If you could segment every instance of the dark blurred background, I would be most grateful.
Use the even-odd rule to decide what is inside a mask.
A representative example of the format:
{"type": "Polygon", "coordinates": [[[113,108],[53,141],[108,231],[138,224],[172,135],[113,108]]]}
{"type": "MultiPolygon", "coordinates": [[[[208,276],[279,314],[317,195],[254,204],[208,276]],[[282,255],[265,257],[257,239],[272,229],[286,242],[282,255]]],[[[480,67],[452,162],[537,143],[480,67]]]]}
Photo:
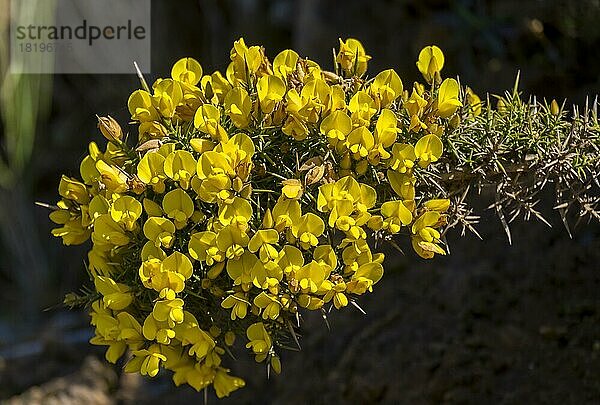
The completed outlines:
{"type": "MultiPolygon", "coordinates": [[[[552,208],[551,194],[542,210],[555,228],[534,222],[521,223],[513,227],[513,246],[509,246],[497,218],[486,210],[486,194],[474,203],[481,209],[483,242],[471,235],[461,238],[457,231],[450,236],[452,255],[426,262],[409,251],[404,256],[389,251],[384,279],[362,303],[366,317],[351,308],[330,315],[331,332],[319,317],[308,317],[301,353],[283,353],[283,374],[267,381],[262,367],[243,357],[233,368],[249,380],[246,389],[234,393],[229,403],[483,403],[598,403],[600,399],[600,228],[597,223],[579,225],[571,240],[552,208]]],[[[242,35],[248,44],[263,44],[270,58],[289,47],[329,68],[338,38],[355,37],[361,40],[372,57],[369,72],[394,67],[406,85],[420,78],[414,62],[423,45],[438,44],[446,54],[445,76],[457,76],[480,94],[499,94],[512,87],[519,69],[523,94],[581,104],[600,89],[600,0],[422,0],[418,1],[230,0],[152,1],[152,72],[147,79],[168,76],[172,63],[184,55],[197,58],[206,71],[225,70],[232,42],[242,35]]],[[[85,280],[84,262],[86,247],[67,247],[51,236],[47,210],[34,206],[35,201],[55,203],[61,173],[78,177],[78,166],[90,140],[101,141],[94,116],[110,114],[124,124],[128,121],[127,96],[140,85],[133,75],[59,75],[29,78],[22,89],[4,78],[2,93],[3,106],[0,194],[0,399],[26,392],[14,400],[34,404],[49,384],[91,386],[99,392],[85,402],[177,403],[202,401],[202,395],[188,388],[175,390],[166,376],[150,384],[94,362],[92,356],[103,356],[86,342],[91,333],[86,315],[57,307],[65,293],[78,288],[85,280]],[[31,125],[10,123],[10,112],[19,109],[18,101],[28,108],[31,125]],[[94,383],[84,379],[89,374],[104,376],[94,383]]],[[[0,27],[5,41],[8,0],[0,0],[0,27]]]]}

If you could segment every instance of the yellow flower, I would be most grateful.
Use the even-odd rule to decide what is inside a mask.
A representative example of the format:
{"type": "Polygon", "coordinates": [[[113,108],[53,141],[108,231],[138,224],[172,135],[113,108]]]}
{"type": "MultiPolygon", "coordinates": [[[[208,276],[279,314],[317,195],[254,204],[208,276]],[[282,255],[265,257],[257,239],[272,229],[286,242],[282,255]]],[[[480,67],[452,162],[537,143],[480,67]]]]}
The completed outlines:
{"type": "Polygon", "coordinates": [[[295,51],[287,49],[281,52],[274,58],[273,63],[273,70],[275,75],[284,79],[295,70],[297,62],[298,62],[299,56],[295,51]]]}
{"type": "Polygon", "coordinates": [[[335,146],[340,142],[344,142],[347,136],[352,130],[352,120],[344,111],[338,110],[333,112],[324,118],[320,126],[320,132],[328,137],[332,145],[335,146]]]}
{"type": "Polygon", "coordinates": [[[160,152],[147,152],[142,158],[138,164],[137,169],[137,176],[142,182],[153,187],[154,191],[158,193],[163,193],[165,189],[165,185],[164,181],[166,177],[164,170],[165,157],[160,152]]]}
{"type": "Polygon", "coordinates": [[[210,135],[215,141],[225,141],[228,139],[228,135],[220,123],[220,111],[214,106],[210,104],[203,104],[196,112],[194,116],[194,126],[201,131],[210,135]]]}
{"type": "Polygon", "coordinates": [[[98,276],[94,276],[94,282],[96,289],[103,297],[103,301],[106,307],[115,310],[122,310],[128,307],[134,299],[129,287],[120,283],[116,283],[111,277],[98,276]]]}
{"type": "Polygon", "coordinates": [[[225,256],[229,259],[236,259],[244,253],[244,248],[248,245],[249,239],[246,233],[235,224],[231,224],[224,227],[218,232],[216,240],[216,245],[220,251],[225,253],[225,256]]]}
{"type": "Polygon", "coordinates": [[[440,158],[443,153],[443,145],[440,139],[434,134],[422,136],[416,144],[414,150],[415,155],[419,160],[419,166],[423,167],[427,167],[430,163],[435,162],[440,158]]]}
{"type": "Polygon", "coordinates": [[[100,180],[107,190],[116,193],[122,193],[128,190],[127,182],[128,178],[126,174],[119,168],[113,165],[108,164],[102,160],[98,160],[95,165],[96,169],[100,175],[100,180]]]}
{"type": "Polygon", "coordinates": [[[409,225],[412,221],[412,212],[406,207],[402,201],[387,201],[382,204],[381,211],[384,217],[383,228],[394,234],[399,232],[402,225],[409,225]]]}
{"type": "Polygon", "coordinates": [[[152,100],[152,96],[146,90],[136,90],[130,95],[128,102],[128,106],[132,119],[142,122],[159,120],[159,116],[157,111],[153,105],[152,100]]]}
{"type": "Polygon", "coordinates": [[[162,116],[168,118],[172,118],[175,113],[175,109],[183,101],[183,91],[181,86],[178,82],[171,79],[158,79],[153,85],[154,96],[152,96],[153,104],[162,116]]]}
{"type": "Polygon", "coordinates": [[[306,138],[308,134],[308,128],[303,120],[294,115],[290,115],[282,128],[282,132],[289,136],[291,136],[296,140],[300,141],[306,138]]]}
{"type": "Polygon", "coordinates": [[[215,144],[213,141],[206,139],[196,138],[192,138],[190,141],[190,145],[193,149],[197,153],[201,154],[207,151],[211,151],[215,148],[215,144]]]}
{"type": "Polygon", "coordinates": [[[118,340],[125,341],[130,348],[134,349],[138,349],[144,342],[144,337],[142,333],[142,327],[138,321],[129,313],[124,311],[118,313],[116,317],[118,322],[118,327],[119,333],[117,337],[118,340]]]}
{"type": "Polygon", "coordinates": [[[438,111],[439,115],[443,118],[447,118],[451,116],[462,104],[458,99],[459,91],[459,87],[458,82],[454,79],[450,78],[444,80],[441,85],[439,89],[437,99],[438,107],[438,111]]]}
{"type": "MultiPolygon", "coordinates": [[[[329,109],[332,101],[331,94],[331,88],[325,81],[318,77],[316,78],[312,78],[306,81],[300,95],[302,107],[297,113],[308,121],[308,122],[315,123],[319,120],[323,111],[329,109]]],[[[290,108],[288,104],[288,112],[290,108]]]]}
{"type": "Polygon", "coordinates": [[[427,211],[418,217],[413,224],[411,230],[413,235],[411,241],[414,249],[422,258],[432,258],[435,253],[445,255],[446,253],[437,243],[439,242],[440,234],[435,228],[440,226],[441,218],[441,214],[437,211],[427,211]]]}
{"type": "Polygon", "coordinates": [[[412,117],[416,116],[417,118],[420,117],[423,112],[423,110],[427,105],[427,100],[419,93],[415,87],[413,87],[413,90],[410,96],[404,105],[404,107],[410,116],[412,117]]]}
{"type": "Polygon", "coordinates": [[[367,71],[367,64],[371,57],[366,54],[363,46],[360,41],[349,37],[346,41],[339,40],[340,44],[340,48],[335,61],[338,63],[347,74],[361,76],[367,71]]]}
{"type": "Polygon", "coordinates": [[[105,357],[108,362],[115,364],[118,360],[125,352],[127,349],[127,344],[123,341],[113,340],[112,338],[99,335],[96,329],[96,335],[90,339],[90,343],[94,345],[98,345],[109,346],[105,354],[105,357]]]}
{"type": "Polygon", "coordinates": [[[251,325],[247,328],[246,334],[249,341],[246,345],[246,348],[250,348],[257,355],[266,355],[269,351],[272,345],[272,341],[270,336],[262,322],[258,322],[251,325]]]}
{"type": "Polygon", "coordinates": [[[356,222],[356,225],[361,226],[367,222],[370,216],[367,211],[375,205],[376,199],[376,193],[374,189],[367,185],[358,183],[355,179],[350,176],[346,176],[336,182],[323,185],[319,187],[319,192],[317,200],[317,209],[322,212],[330,212],[328,223],[331,228],[335,225],[339,217],[352,215],[356,222]]]}
{"type": "Polygon", "coordinates": [[[183,150],[178,150],[169,154],[165,159],[163,168],[166,176],[178,182],[183,189],[188,189],[192,177],[196,172],[196,167],[197,163],[193,156],[190,152],[183,150]]]}
{"type": "Polygon", "coordinates": [[[261,109],[264,113],[268,114],[274,111],[276,104],[282,100],[286,92],[286,86],[282,79],[276,76],[268,75],[260,78],[257,83],[257,91],[261,109]]]}
{"type": "Polygon", "coordinates": [[[226,297],[221,304],[222,307],[226,309],[231,309],[231,320],[234,321],[239,318],[240,319],[244,319],[247,313],[247,309],[250,304],[246,294],[239,292],[232,295],[226,297]]]}
{"type": "Polygon", "coordinates": [[[395,143],[392,148],[392,157],[389,163],[391,169],[400,173],[405,173],[413,168],[417,157],[415,153],[413,145],[399,143],[395,143]]]}
{"type": "Polygon", "coordinates": [[[216,262],[221,262],[225,260],[225,253],[219,250],[216,244],[217,234],[211,231],[205,231],[192,234],[188,246],[188,250],[191,257],[197,260],[204,261],[209,265],[212,265],[216,262]]]}
{"type": "Polygon", "coordinates": [[[62,227],[54,228],[51,232],[53,236],[62,238],[63,245],[78,245],[83,243],[88,240],[92,232],[92,230],[82,226],[81,218],[74,217],[72,218],[70,213],[66,210],[59,209],[50,213],[50,218],[54,223],[63,225],[62,227]]]}
{"type": "Polygon", "coordinates": [[[444,65],[444,57],[443,53],[439,47],[435,46],[427,46],[423,48],[419,54],[418,60],[416,64],[419,70],[427,82],[431,83],[439,72],[441,71],[444,65]]]}
{"type": "Polygon", "coordinates": [[[372,286],[382,278],[383,274],[383,266],[379,263],[375,262],[371,262],[361,265],[358,269],[352,276],[351,280],[347,284],[347,291],[359,295],[363,294],[367,291],[372,292],[372,286]]]}
{"type": "Polygon", "coordinates": [[[214,379],[213,384],[216,394],[218,398],[222,398],[228,396],[232,392],[236,390],[245,386],[244,380],[238,377],[230,376],[227,369],[218,368],[215,375],[214,379]]]}
{"type": "Polygon", "coordinates": [[[171,340],[175,338],[176,333],[168,323],[169,322],[160,322],[155,319],[151,313],[146,318],[143,325],[143,330],[142,330],[144,338],[150,341],[155,341],[162,344],[167,345],[171,344],[171,340]]]}
{"type": "Polygon", "coordinates": [[[169,219],[161,217],[149,217],[146,221],[143,227],[143,234],[157,247],[163,246],[161,247],[169,248],[173,245],[174,241],[175,225],[169,219]]]}
{"type": "Polygon", "coordinates": [[[300,220],[301,212],[301,208],[299,202],[293,199],[288,199],[283,196],[281,196],[273,208],[272,214],[275,224],[275,228],[280,232],[296,223],[300,220]]]}
{"type": "Polygon", "coordinates": [[[257,257],[253,254],[247,251],[244,251],[237,260],[228,260],[226,268],[228,274],[233,281],[233,285],[237,285],[250,283],[253,281],[252,272],[254,267],[260,263],[257,257]]]}
{"type": "Polygon", "coordinates": [[[205,96],[212,104],[217,105],[223,103],[224,99],[226,95],[232,88],[232,86],[226,78],[218,71],[217,71],[212,74],[204,76],[201,81],[202,88],[204,92],[205,96]]]}
{"type": "Polygon", "coordinates": [[[395,193],[404,200],[414,200],[415,196],[415,186],[416,178],[412,174],[408,173],[400,173],[396,171],[392,170],[387,170],[387,176],[390,184],[395,193]]]}
{"type": "Polygon", "coordinates": [[[162,289],[159,294],[159,300],[155,302],[152,315],[156,321],[163,322],[168,322],[169,326],[172,327],[176,324],[183,322],[184,315],[183,310],[184,301],[180,298],[176,298],[176,293],[168,288],[162,289]]]}
{"type": "Polygon", "coordinates": [[[278,318],[280,313],[281,307],[281,303],[278,301],[276,296],[267,293],[263,291],[257,296],[255,298],[253,302],[256,306],[262,310],[262,318],[266,320],[269,319],[274,320],[278,318]]]}
{"type": "Polygon", "coordinates": [[[199,82],[202,77],[203,70],[199,62],[192,58],[187,57],[179,60],[173,65],[171,72],[171,77],[175,80],[191,85],[195,85],[199,82]]]}
{"type": "Polygon", "coordinates": [[[177,229],[182,229],[187,224],[187,220],[191,217],[194,212],[194,203],[190,196],[183,190],[179,188],[166,193],[162,202],[162,207],[167,216],[173,220],[177,229]]]}
{"type": "Polygon", "coordinates": [[[252,216],[252,207],[248,201],[240,197],[235,197],[228,203],[222,204],[219,210],[218,219],[221,225],[234,225],[241,228],[239,229],[245,232],[247,229],[247,224],[252,216]]]}
{"type": "Polygon", "coordinates": [[[388,109],[383,109],[380,115],[377,120],[376,125],[375,134],[376,138],[376,142],[385,148],[387,148],[393,145],[397,138],[397,134],[399,131],[397,127],[397,119],[395,113],[388,109]]]}
{"type": "Polygon", "coordinates": [[[345,144],[348,149],[353,155],[355,159],[359,160],[359,159],[367,157],[375,145],[375,140],[372,133],[364,126],[360,126],[348,134],[345,144]]]}
{"type": "Polygon", "coordinates": [[[139,272],[140,279],[145,287],[154,289],[159,292],[166,288],[172,290],[176,293],[183,291],[185,285],[185,281],[190,278],[193,272],[193,265],[187,256],[179,252],[174,252],[163,260],[156,258],[151,258],[144,261],[140,267],[139,272]]]}
{"type": "Polygon", "coordinates": [[[161,362],[168,360],[161,352],[160,344],[153,344],[147,349],[133,351],[133,356],[125,366],[125,372],[131,373],[132,372],[138,372],[143,375],[147,375],[154,378],[159,372],[161,362]]]}
{"type": "Polygon", "coordinates": [[[243,82],[247,80],[246,73],[256,74],[262,66],[265,58],[263,52],[259,46],[255,46],[247,47],[242,37],[239,40],[235,41],[230,53],[231,64],[227,71],[228,80],[234,85],[239,82],[243,82]]]}
{"type": "Polygon", "coordinates": [[[257,261],[253,267],[252,267],[250,275],[254,286],[261,289],[270,291],[275,293],[278,292],[277,286],[283,277],[283,272],[279,266],[273,261],[257,261]]]}
{"type": "Polygon", "coordinates": [[[115,222],[109,214],[102,214],[94,221],[94,229],[92,235],[92,239],[95,243],[102,244],[106,244],[114,246],[123,246],[129,243],[130,239],[125,233],[125,232],[117,222],[115,222]]]}
{"type": "Polygon", "coordinates": [[[425,208],[432,211],[443,212],[447,211],[450,205],[450,200],[448,199],[433,199],[425,202],[423,205],[425,208]]]}
{"type": "Polygon", "coordinates": [[[197,164],[197,180],[192,182],[192,187],[202,201],[211,203],[219,200],[224,201],[232,197],[231,189],[232,185],[231,178],[235,176],[235,172],[230,162],[230,158],[225,153],[214,151],[208,151],[202,154],[197,164]]]}
{"type": "Polygon", "coordinates": [[[142,213],[142,204],[136,199],[130,196],[121,196],[110,206],[110,213],[111,217],[114,221],[123,225],[127,230],[132,231],[134,228],[137,220],[142,213]]]}
{"type": "Polygon", "coordinates": [[[299,241],[300,246],[305,250],[318,245],[318,239],[324,232],[325,225],[322,219],[313,213],[308,213],[301,216],[298,223],[292,225],[292,233],[299,241]]]}
{"type": "Polygon", "coordinates": [[[397,119],[394,113],[388,109],[383,109],[377,120],[374,134],[375,146],[371,151],[369,155],[369,162],[374,165],[379,164],[380,159],[386,160],[390,158],[390,154],[386,149],[393,145],[396,140],[399,130],[397,127],[397,119]]]}
{"type": "Polygon", "coordinates": [[[59,193],[63,198],[74,201],[80,204],[84,205],[89,203],[90,199],[88,191],[84,184],[76,180],[63,175],[59,184],[59,193]]]}
{"type": "Polygon", "coordinates": [[[355,93],[348,105],[348,109],[351,113],[352,122],[357,126],[361,125],[364,126],[369,126],[371,118],[374,116],[377,111],[377,107],[374,101],[369,94],[362,90],[355,93]]]}
{"type": "MultiPolygon", "coordinates": [[[[470,107],[470,111],[473,116],[478,116],[481,114],[482,110],[482,103],[480,97],[475,93],[473,91],[470,87],[466,87],[466,96],[469,107],[470,107]]],[[[557,105],[557,103],[553,100],[555,105],[557,105]]]]}
{"type": "Polygon", "coordinates": [[[302,292],[316,294],[323,294],[331,288],[330,283],[325,280],[329,277],[330,270],[329,266],[322,265],[313,260],[309,263],[305,265],[297,271],[295,277],[298,281],[298,284],[302,292]]]}
{"type": "Polygon", "coordinates": [[[250,117],[252,110],[252,102],[246,90],[241,87],[235,87],[227,93],[224,104],[226,113],[231,119],[234,124],[237,128],[246,128],[250,122],[250,117]]]}
{"type": "Polygon", "coordinates": [[[304,258],[302,252],[297,248],[293,246],[289,245],[285,245],[279,253],[276,262],[277,264],[285,274],[293,276],[304,264],[304,258]]]}
{"type": "Polygon", "coordinates": [[[259,257],[262,262],[265,263],[270,260],[275,260],[278,256],[278,250],[272,245],[278,243],[279,239],[279,235],[277,231],[273,229],[268,229],[264,230],[258,230],[250,240],[248,246],[248,250],[253,253],[259,252],[259,257]]]}
{"type": "Polygon", "coordinates": [[[378,101],[381,107],[387,107],[402,95],[403,89],[402,81],[396,72],[392,68],[381,72],[375,77],[370,87],[369,91],[373,98],[378,101]]]}
{"type": "Polygon", "coordinates": [[[349,304],[348,298],[344,292],[346,291],[346,283],[341,278],[336,278],[336,282],[334,283],[332,288],[327,292],[323,298],[324,301],[327,302],[333,301],[334,307],[338,309],[345,307],[349,304]]]}
{"type": "Polygon", "coordinates": [[[167,135],[167,129],[160,123],[156,121],[147,121],[145,122],[141,122],[138,129],[138,138],[140,143],[145,142],[151,140],[157,140],[163,138],[167,135]]]}
{"type": "Polygon", "coordinates": [[[297,179],[289,179],[282,182],[283,185],[282,190],[282,195],[289,199],[293,199],[298,200],[302,195],[303,191],[303,187],[301,182],[297,179]]]}

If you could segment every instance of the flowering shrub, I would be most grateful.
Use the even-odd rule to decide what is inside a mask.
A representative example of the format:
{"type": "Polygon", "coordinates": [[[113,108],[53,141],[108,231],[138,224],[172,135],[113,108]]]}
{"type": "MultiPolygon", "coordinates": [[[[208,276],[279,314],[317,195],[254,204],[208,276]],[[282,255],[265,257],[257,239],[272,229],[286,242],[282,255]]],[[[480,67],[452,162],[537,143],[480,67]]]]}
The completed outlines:
{"type": "Polygon", "coordinates": [[[173,372],[174,384],[189,384],[198,391],[212,385],[220,398],[245,385],[243,379],[229,375],[225,357],[239,339],[258,362],[266,362],[273,371],[280,373],[279,350],[298,343],[296,332],[302,310],[342,309],[355,304],[382,279],[384,255],[376,249],[385,241],[408,237],[416,253],[425,259],[446,253],[440,232],[447,223],[451,195],[430,174],[443,171],[444,139],[461,124],[461,116],[476,117],[482,113],[481,101],[470,89],[462,90],[455,79],[441,77],[445,56],[433,45],[422,50],[416,65],[426,81],[405,88],[398,74],[391,68],[369,78],[366,74],[369,57],[356,39],[340,40],[333,73],[290,50],[282,51],[270,62],[261,46],[247,46],[242,38],[234,43],[227,72],[205,74],[196,59],[184,58],[174,64],[169,78],[156,80],[150,89],[142,77],[142,88],[129,96],[128,107],[139,134],[127,137],[112,117],[99,117],[99,129],[109,143],[102,149],[93,141],[80,166],[81,180],[62,176],[59,187],[60,200],[49,218],[60,226],[51,232],[69,246],[92,240],[87,264],[94,288],[79,295],[70,293],[65,300],[68,305],[89,305],[95,334],[90,343],[107,346],[106,359],[112,363],[126,355],[125,371],[155,377],[162,367],[173,372]]]}

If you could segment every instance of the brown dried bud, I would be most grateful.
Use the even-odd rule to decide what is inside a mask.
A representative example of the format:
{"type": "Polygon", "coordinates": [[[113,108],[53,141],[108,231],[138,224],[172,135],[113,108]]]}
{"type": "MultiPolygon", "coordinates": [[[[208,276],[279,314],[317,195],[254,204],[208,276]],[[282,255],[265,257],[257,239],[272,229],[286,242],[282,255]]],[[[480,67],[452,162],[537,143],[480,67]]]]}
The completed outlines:
{"type": "Polygon", "coordinates": [[[305,182],[306,186],[308,186],[319,182],[324,177],[325,173],[325,168],[324,164],[319,166],[314,167],[308,171],[305,177],[305,182]]]}
{"type": "Polygon", "coordinates": [[[113,142],[117,141],[121,141],[123,136],[122,130],[120,126],[116,120],[110,116],[104,117],[97,116],[98,120],[98,127],[104,137],[109,141],[113,142]]]}
{"type": "Polygon", "coordinates": [[[307,171],[315,167],[323,164],[323,158],[319,156],[317,156],[309,159],[303,163],[301,167],[300,166],[299,171],[307,171]]]}
{"type": "Polygon", "coordinates": [[[159,149],[162,144],[161,140],[157,139],[152,139],[150,140],[145,142],[136,148],[137,153],[138,152],[144,152],[155,151],[159,149]]]}
{"type": "Polygon", "coordinates": [[[146,189],[146,184],[144,184],[135,174],[133,177],[127,180],[128,188],[136,194],[142,194],[146,189]]]}

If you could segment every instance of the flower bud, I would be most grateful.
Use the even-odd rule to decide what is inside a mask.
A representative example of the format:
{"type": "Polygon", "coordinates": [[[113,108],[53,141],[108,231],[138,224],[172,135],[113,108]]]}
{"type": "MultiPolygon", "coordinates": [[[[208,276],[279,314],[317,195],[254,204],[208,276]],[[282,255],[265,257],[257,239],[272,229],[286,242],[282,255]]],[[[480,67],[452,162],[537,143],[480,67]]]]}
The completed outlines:
{"type": "Polygon", "coordinates": [[[498,99],[497,106],[497,111],[502,114],[506,112],[507,108],[505,102],[502,100],[504,99],[498,99]]]}
{"type": "Polygon", "coordinates": [[[98,116],[98,127],[105,138],[109,141],[113,142],[117,141],[121,141],[123,135],[122,130],[120,126],[116,120],[110,116],[102,117],[98,116]]]}
{"type": "Polygon", "coordinates": [[[553,99],[550,106],[550,110],[552,114],[552,115],[557,116],[559,115],[560,111],[559,105],[555,99],[553,99]]]}

